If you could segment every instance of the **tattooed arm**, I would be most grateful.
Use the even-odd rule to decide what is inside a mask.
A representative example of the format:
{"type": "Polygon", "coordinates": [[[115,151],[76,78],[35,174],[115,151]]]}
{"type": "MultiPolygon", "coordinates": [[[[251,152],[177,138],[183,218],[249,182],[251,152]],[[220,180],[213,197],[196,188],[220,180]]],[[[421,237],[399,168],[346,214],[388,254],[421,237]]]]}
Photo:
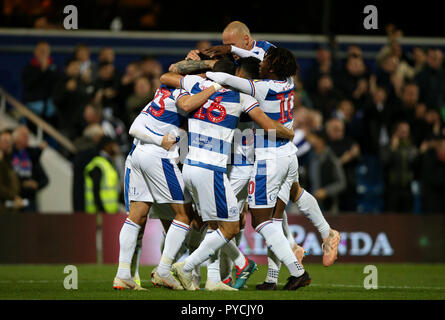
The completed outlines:
{"type": "Polygon", "coordinates": [[[175,72],[181,74],[187,74],[196,72],[200,71],[211,70],[216,61],[217,60],[184,60],[182,61],[181,61],[171,65],[169,69],[170,72],[175,72]]]}

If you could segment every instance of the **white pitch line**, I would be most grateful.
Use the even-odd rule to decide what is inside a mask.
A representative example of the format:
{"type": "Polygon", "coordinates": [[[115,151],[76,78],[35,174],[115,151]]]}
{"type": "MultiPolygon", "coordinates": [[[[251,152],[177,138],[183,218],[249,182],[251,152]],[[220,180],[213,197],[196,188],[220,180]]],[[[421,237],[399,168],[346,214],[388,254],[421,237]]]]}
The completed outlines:
{"type": "MultiPolygon", "coordinates": [[[[418,286],[380,286],[379,284],[378,289],[406,289],[417,290],[421,289],[426,290],[445,290],[445,287],[440,287],[418,286]]],[[[63,280],[0,280],[0,284],[15,283],[31,284],[54,283],[58,282],[63,283],[63,280]]],[[[310,286],[317,287],[334,287],[355,288],[364,288],[363,285],[345,284],[323,284],[311,283],[310,286]]],[[[79,278],[79,282],[105,283],[111,281],[103,280],[80,280],[79,278]]],[[[146,283],[152,282],[149,280],[141,280],[141,282],[146,283]]],[[[277,283],[280,285],[284,285],[286,283],[277,283]]]]}

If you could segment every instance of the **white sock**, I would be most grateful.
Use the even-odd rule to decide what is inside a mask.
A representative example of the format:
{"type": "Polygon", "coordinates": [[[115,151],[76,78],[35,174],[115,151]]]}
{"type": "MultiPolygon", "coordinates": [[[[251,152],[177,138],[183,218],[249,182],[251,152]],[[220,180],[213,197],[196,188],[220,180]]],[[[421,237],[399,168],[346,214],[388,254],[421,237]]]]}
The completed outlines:
{"type": "Polygon", "coordinates": [[[162,230],[162,234],[160,244],[160,252],[162,253],[164,251],[164,247],[165,243],[166,234],[163,228],[162,230]]]}
{"type": "Polygon", "coordinates": [[[120,244],[119,259],[119,265],[117,273],[117,277],[124,279],[131,279],[131,261],[134,254],[138,236],[141,227],[127,218],[124,223],[121,229],[119,239],[120,244]]]}
{"type": "Polygon", "coordinates": [[[134,254],[133,255],[131,263],[131,270],[132,278],[139,277],[139,272],[140,260],[142,252],[142,246],[143,234],[144,236],[142,229],[140,229],[138,236],[134,254]]]}
{"type": "Polygon", "coordinates": [[[186,258],[185,263],[183,270],[185,272],[191,272],[194,267],[201,264],[215,254],[222,246],[229,241],[224,237],[219,229],[214,232],[208,233],[203,240],[200,245],[190,256],[186,258]]]}
{"type": "Polygon", "coordinates": [[[284,263],[289,270],[290,274],[297,277],[301,276],[304,272],[303,268],[298,262],[289,245],[287,240],[284,235],[282,231],[282,226],[279,227],[270,220],[264,222],[257,226],[255,230],[263,236],[269,249],[271,249],[278,259],[284,263]]]}
{"type": "Polygon", "coordinates": [[[291,247],[291,249],[296,242],[289,228],[288,222],[287,215],[286,211],[284,211],[283,214],[282,226],[284,234],[288,241],[291,247]]]}
{"type": "Polygon", "coordinates": [[[211,257],[210,258],[209,264],[207,266],[207,281],[209,281],[214,284],[219,282],[221,281],[220,270],[220,249],[218,249],[216,253],[211,257]]]}
{"type": "Polygon", "coordinates": [[[246,258],[239,249],[237,245],[236,244],[235,239],[233,239],[223,246],[221,250],[233,261],[238,268],[242,269],[246,266],[247,262],[246,258]]]}
{"type": "Polygon", "coordinates": [[[278,279],[279,273],[281,266],[281,262],[276,256],[270,249],[267,250],[268,262],[268,272],[266,277],[265,282],[272,283],[278,283],[278,279]]]}
{"type": "Polygon", "coordinates": [[[303,189],[302,193],[296,202],[298,208],[312,223],[316,227],[320,234],[323,240],[329,236],[330,227],[323,215],[317,201],[310,193],[303,189]]]}
{"type": "Polygon", "coordinates": [[[157,269],[159,275],[165,277],[169,275],[171,268],[171,266],[183,243],[187,234],[191,228],[186,224],[177,220],[173,220],[167,233],[165,240],[164,249],[161,258],[160,262],[157,269]]]}

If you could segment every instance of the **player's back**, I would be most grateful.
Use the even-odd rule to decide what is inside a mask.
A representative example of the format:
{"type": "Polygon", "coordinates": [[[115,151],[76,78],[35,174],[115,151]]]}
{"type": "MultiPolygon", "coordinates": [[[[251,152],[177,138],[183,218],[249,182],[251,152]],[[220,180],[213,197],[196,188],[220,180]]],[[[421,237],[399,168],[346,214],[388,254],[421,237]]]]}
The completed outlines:
{"type": "MultiPolygon", "coordinates": [[[[258,101],[263,112],[273,120],[278,121],[286,127],[292,130],[292,110],[294,102],[294,84],[292,79],[284,80],[276,80],[266,79],[264,80],[251,80],[252,94],[258,101]]],[[[268,135],[261,130],[256,130],[255,141],[255,154],[257,159],[269,159],[276,157],[286,156],[297,151],[296,147],[287,139],[280,138],[273,135],[268,135]]]]}
{"type": "MultiPolygon", "coordinates": [[[[161,85],[161,87],[156,92],[153,100],[147,104],[141,112],[145,116],[145,128],[153,134],[161,136],[171,133],[175,136],[179,135],[179,129],[187,119],[187,113],[176,106],[176,101],[184,95],[189,94],[182,90],[161,85]]],[[[139,146],[162,154],[163,157],[174,158],[178,156],[177,145],[173,146],[169,152],[156,145],[147,143],[140,141],[139,146]]]]}
{"type": "MultiPolygon", "coordinates": [[[[215,93],[197,110],[191,115],[188,121],[189,133],[189,151],[186,160],[186,164],[203,167],[217,171],[226,172],[227,161],[231,153],[231,146],[235,129],[237,128],[238,120],[242,112],[248,112],[258,106],[258,102],[250,96],[233,90],[223,88],[215,93]]],[[[196,76],[185,76],[183,87],[192,94],[198,93],[214,83],[196,76]]]]}

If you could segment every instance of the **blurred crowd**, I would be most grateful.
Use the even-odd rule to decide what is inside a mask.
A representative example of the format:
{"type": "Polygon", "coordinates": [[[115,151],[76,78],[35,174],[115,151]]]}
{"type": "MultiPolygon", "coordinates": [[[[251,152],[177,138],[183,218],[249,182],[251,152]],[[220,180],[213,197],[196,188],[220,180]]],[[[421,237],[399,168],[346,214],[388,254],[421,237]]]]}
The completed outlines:
{"type": "MultiPolygon", "coordinates": [[[[295,78],[294,124],[295,134],[294,142],[299,149],[300,183],[315,195],[325,212],[358,212],[445,213],[445,201],[441,198],[445,191],[445,68],[442,51],[437,48],[414,47],[410,52],[405,52],[399,42],[399,31],[388,28],[388,44],[382,47],[376,58],[376,69],[372,71],[365,61],[362,49],[356,45],[350,45],[344,58],[337,58],[326,44],[318,47],[314,64],[303,78],[295,78]]],[[[53,125],[72,141],[80,151],[74,160],[74,209],[83,212],[85,200],[78,197],[84,189],[84,169],[88,162],[102,152],[108,156],[116,167],[122,182],[123,158],[129,151],[131,144],[128,130],[133,120],[144,106],[153,98],[164,68],[155,57],[147,56],[128,64],[123,72],[116,69],[114,49],[107,47],[101,49],[96,60],[91,59],[90,47],[79,43],[64,66],[56,66],[52,61],[50,44],[43,41],[36,45],[32,59],[22,72],[24,105],[53,125]],[[117,147],[105,147],[111,140],[117,147]]],[[[20,165],[3,164],[11,161],[11,147],[4,146],[2,142],[2,175],[13,168],[23,182],[20,165]]],[[[28,151],[25,157],[19,150],[12,163],[37,159],[39,153],[28,151]]],[[[45,179],[39,176],[32,189],[36,190],[45,186],[45,179]]],[[[196,47],[209,46],[209,42],[199,42],[196,47]]]]}

